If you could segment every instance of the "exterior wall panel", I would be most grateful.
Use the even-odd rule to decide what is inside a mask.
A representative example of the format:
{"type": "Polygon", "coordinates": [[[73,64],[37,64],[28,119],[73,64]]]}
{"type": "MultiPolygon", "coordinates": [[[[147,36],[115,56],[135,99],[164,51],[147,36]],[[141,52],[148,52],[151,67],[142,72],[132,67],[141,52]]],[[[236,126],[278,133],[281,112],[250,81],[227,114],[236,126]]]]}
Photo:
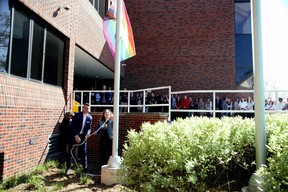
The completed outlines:
{"type": "Polygon", "coordinates": [[[109,68],[114,69],[114,61],[105,42],[104,35],[103,37],[102,19],[94,8],[88,0],[46,0],[18,0],[31,10],[70,39],[71,39],[78,45],[87,52],[97,59],[99,59],[102,63],[107,65],[109,68]],[[64,6],[69,7],[69,11],[64,9],[64,6]],[[60,8],[61,6],[61,11],[56,11],[60,8]]]}
{"type": "Polygon", "coordinates": [[[137,1],[128,1],[126,5],[130,19],[133,28],[136,48],[136,56],[126,61],[125,76],[121,86],[130,89],[135,89],[171,85],[173,91],[197,89],[235,89],[235,56],[234,33],[234,1],[228,0],[210,0],[204,1],[188,0],[154,0],[141,0],[137,1]]]}
{"type": "Polygon", "coordinates": [[[53,86],[36,83],[15,77],[0,74],[0,141],[0,153],[4,153],[3,174],[4,179],[8,177],[13,176],[19,172],[24,172],[31,171],[32,168],[37,165],[44,162],[48,151],[48,140],[51,135],[59,133],[57,128],[62,116],[63,109],[65,104],[62,89],[53,86]]]}

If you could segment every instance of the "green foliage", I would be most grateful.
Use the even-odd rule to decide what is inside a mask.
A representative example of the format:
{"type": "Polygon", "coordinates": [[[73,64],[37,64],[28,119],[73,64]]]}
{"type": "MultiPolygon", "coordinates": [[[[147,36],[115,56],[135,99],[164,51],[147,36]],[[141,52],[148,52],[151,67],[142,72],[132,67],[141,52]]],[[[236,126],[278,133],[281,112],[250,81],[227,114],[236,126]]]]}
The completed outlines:
{"type": "Polygon", "coordinates": [[[55,182],[50,185],[52,185],[54,190],[59,190],[63,188],[64,187],[64,183],[63,182],[59,183],[60,182],[55,182]]]}
{"type": "Polygon", "coordinates": [[[45,185],[44,178],[40,175],[32,175],[28,178],[27,183],[29,184],[28,189],[31,190],[39,190],[45,187],[45,185]]]}
{"type": "Polygon", "coordinates": [[[128,140],[124,147],[122,164],[123,168],[119,175],[120,179],[126,181],[128,185],[137,186],[139,190],[144,191],[204,191],[210,188],[214,188],[229,183],[233,180],[247,182],[241,185],[243,186],[247,183],[250,175],[254,172],[255,168],[253,163],[255,159],[254,154],[254,145],[255,141],[254,130],[254,123],[253,119],[229,118],[221,118],[223,119],[199,117],[179,119],[170,125],[165,122],[159,122],[154,125],[147,123],[142,124],[141,132],[137,133],[133,130],[128,133],[128,140]]]}
{"type": "Polygon", "coordinates": [[[48,168],[44,165],[40,165],[36,167],[35,167],[31,174],[34,175],[43,174],[47,169],[48,168]]]}
{"type": "Polygon", "coordinates": [[[26,183],[29,177],[27,176],[29,175],[21,175],[19,176],[14,176],[6,180],[4,180],[0,187],[0,189],[1,189],[5,190],[13,187],[18,185],[22,183],[26,183]]]}
{"type": "Polygon", "coordinates": [[[265,187],[268,191],[287,191],[288,189],[288,130],[288,117],[286,113],[281,115],[266,115],[267,140],[268,158],[267,157],[268,166],[262,167],[257,172],[263,179],[265,187]]]}
{"type": "Polygon", "coordinates": [[[84,168],[83,170],[82,166],[76,166],[75,169],[75,173],[76,177],[81,178],[82,175],[83,177],[84,172],[84,168]]]}
{"type": "Polygon", "coordinates": [[[5,190],[16,186],[23,183],[28,183],[30,189],[37,189],[37,191],[41,191],[42,188],[46,186],[45,185],[44,178],[40,175],[43,174],[48,168],[57,167],[58,165],[59,164],[55,161],[48,161],[43,165],[36,166],[32,172],[28,174],[23,174],[11,177],[8,179],[3,181],[0,186],[0,191],[1,189],[5,190]]]}
{"type": "Polygon", "coordinates": [[[58,162],[54,160],[50,160],[46,162],[42,165],[39,165],[35,167],[31,174],[33,175],[37,175],[42,174],[46,171],[51,168],[55,168],[59,167],[59,162],[58,162]]]}
{"type": "Polygon", "coordinates": [[[54,160],[50,160],[50,161],[45,162],[45,164],[44,164],[47,169],[54,168],[58,168],[60,165],[58,161],[54,160]]]}
{"type": "Polygon", "coordinates": [[[80,180],[80,184],[84,185],[88,185],[92,183],[93,181],[90,176],[89,176],[85,174],[83,174],[82,176],[81,174],[80,180]]]}

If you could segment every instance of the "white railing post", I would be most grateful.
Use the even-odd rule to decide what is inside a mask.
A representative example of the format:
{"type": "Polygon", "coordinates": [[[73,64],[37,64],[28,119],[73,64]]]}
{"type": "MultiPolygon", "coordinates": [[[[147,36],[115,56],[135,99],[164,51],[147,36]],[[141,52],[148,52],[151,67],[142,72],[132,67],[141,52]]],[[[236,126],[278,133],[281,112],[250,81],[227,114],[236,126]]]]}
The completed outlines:
{"type": "Polygon", "coordinates": [[[146,109],[145,105],[146,101],[145,103],[146,99],[145,90],[143,90],[143,109],[142,110],[144,114],[146,111],[146,110],[145,107],[146,109]]]}
{"type": "Polygon", "coordinates": [[[213,91],[213,102],[212,100],[213,104],[212,102],[213,106],[213,116],[215,119],[216,115],[216,111],[215,113],[216,107],[216,93],[217,92],[213,91]]]}

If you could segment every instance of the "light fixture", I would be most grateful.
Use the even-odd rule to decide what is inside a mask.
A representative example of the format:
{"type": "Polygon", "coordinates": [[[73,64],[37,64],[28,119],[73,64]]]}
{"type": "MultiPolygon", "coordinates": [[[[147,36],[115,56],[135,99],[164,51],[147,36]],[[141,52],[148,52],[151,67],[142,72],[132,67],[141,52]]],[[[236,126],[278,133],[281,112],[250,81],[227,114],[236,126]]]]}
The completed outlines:
{"type": "Polygon", "coordinates": [[[66,5],[67,6],[59,6],[57,10],[53,13],[53,17],[59,16],[58,15],[58,13],[63,11],[64,10],[68,11],[69,9],[70,11],[70,6],[66,5]]]}
{"type": "Polygon", "coordinates": [[[66,5],[67,6],[59,6],[57,10],[59,10],[59,12],[63,12],[61,11],[65,10],[67,11],[70,10],[70,6],[66,5]]]}
{"type": "Polygon", "coordinates": [[[66,6],[63,8],[67,11],[70,10],[70,6],[66,6]]]}

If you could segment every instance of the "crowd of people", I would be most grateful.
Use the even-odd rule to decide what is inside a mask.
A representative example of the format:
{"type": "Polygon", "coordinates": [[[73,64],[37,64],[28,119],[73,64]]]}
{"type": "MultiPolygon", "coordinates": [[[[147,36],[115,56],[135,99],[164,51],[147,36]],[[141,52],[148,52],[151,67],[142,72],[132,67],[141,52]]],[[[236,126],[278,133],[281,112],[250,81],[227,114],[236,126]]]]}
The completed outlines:
{"type": "MultiPolygon", "coordinates": [[[[241,98],[237,97],[233,100],[226,96],[222,97],[216,96],[215,103],[215,110],[219,110],[216,113],[216,117],[231,116],[235,116],[239,115],[246,119],[246,117],[250,118],[254,117],[255,104],[250,95],[246,97],[242,96],[241,98]],[[219,112],[220,109],[224,112],[219,112]]],[[[206,97],[205,101],[202,97],[196,98],[189,97],[185,94],[182,98],[178,95],[172,95],[171,102],[171,109],[182,109],[203,110],[207,112],[200,111],[202,112],[186,112],[188,113],[183,112],[174,114],[174,118],[180,117],[199,116],[205,116],[212,117],[213,103],[210,97],[206,97]]],[[[288,110],[288,97],[286,102],[283,101],[283,98],[279,97],[277,102],[273,101],[271,97],[270,97],[264,101],[265,110],[288,110]]]]}
{"type": "MultiPolygon", "coordinates": [[[[145,100],[145,105],[148,106],[144,108],[144,112],[168,112],[168,106],[159,106],[159,104],[169,104],[168,98],[168,94],[164,94],[160,95],[159,93],[146,92],[144,97],[142,92],[126,92],[126,87],[120,93],[119,103],[121,107],[120,108],[120,112],[128,112],[128,109],[127,105],[129,104],[130,109],[129,110],[131,112],[143,112],[144,98],[145,100]]],[[[110,105],[112,106],[114,102],[114,94],[110,87],[106,90],[106,85],[103,85],[101,91],[96,91],[93,86],[91,89],[91,93],[87,92],[83,92],[83,99],[81,96],[81,92],[76,91],[75,96],[75,100],[79,103],[91,103],[91,112],[101,112],[105,108],[110,105]],[[100,106],[103,105],[103,107],[100,106]]]]}
{"type": "MultiPolygon", "coordinates": [[[[126,88],[125,90],[120,92],[120,112],[128,112],[128,108],[127,105],[129,105],[129,112],[168,112],[169,108],[167,104],[169,103],[169,98],[168,94],[162,94],[158,92],[146,91],[143,95],[143,92],[125,92],[126,88]]],[[[174,109],[189,110],[213,110],[213,98],[209,97],[193,97],[186,94],[172,94],[170,100],[171,109],[173,109],[172,118],[192,116],[205,116],[212,117],[212,112],[178,112],[174,109]]],[[[240,115],[244,117],[254,117],[254,113],[248,111],[254,110],[254,102],[251,96],[246,96],[231,98],[227,96],[219,97],[221,96],[216,96],[215,103],[215,110],[223,110],[223,112],[217,112],[216,115],[218,117],[227,116],[231,116],[240,115]],[[241,110],[246,112],[241,113],[237,112],[233,112],[233,110],[241,110]]],[[[113,105],[113,92],[110,86],[107,91],[105,85],[103,85],[103,92],[91,92],[89,100],[89,94],[84,94],[83,102],[89,102],[90,100],[92,106],[90,111],[95,112],[100,111],[108,105],[113,105]],[[98,105],[97,107],[93,107],[93,105],[98,105]],[[107,105],[103,107],[100,105],[107,105]]],[[[282,97],[278,98],[278,102],[274,101],[270,97],[265,100],[265,110],[288,110],[288,97],[286,103],[282,97]]],[[[81,100],[77,96],[76,99],[81,100]]],[[[94,90],[93,86],[91,90],[94,90]]]]}

